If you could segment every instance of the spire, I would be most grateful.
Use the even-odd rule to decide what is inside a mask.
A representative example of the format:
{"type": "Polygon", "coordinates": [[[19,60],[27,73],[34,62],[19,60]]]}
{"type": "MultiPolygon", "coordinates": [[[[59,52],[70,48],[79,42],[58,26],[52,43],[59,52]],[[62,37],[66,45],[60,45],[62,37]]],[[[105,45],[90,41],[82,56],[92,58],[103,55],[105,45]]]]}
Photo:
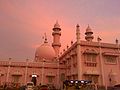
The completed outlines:
{"type": "Polygon", "coordinates": [[[60,24],[59,26],[58,21],[57,19],[56,22],[54,26],[54,28],[60,28],[60,24]]]}
{"type": "Polygon", "coordinates": [[[87,26],[85,34],[89,33],[93,34],[92,30],[89,25],[88,23],[88,28],[87,26]]]}
{"type": "Polygon", "coordinates": [[[80,34],[80,30],[79,27],[80,27],[78,23],[76,26],[76,32],[77,38],[80,34]]]}
{"type": "Polygon", "coordinates": [[[76,26],[78,29],[80,27],[78,23],[76,26]]]}
{"type": "Polygon", "coordinates": [[[44,43],[49,43],[47,41],[47,37],[45,32],[44,35],[45,39],[44,43]]]}
{"type": "Polygon", "coordinates": [[[71,46],[73,43],[73,41],[71,41],[71,46]]]}
{"type": "Polygon", "coordinates": [[[78,23],[76,26],[76,37],[78,44],[80,41],[80,31],[79,27],[80,27],[78,23]]]}
{"type": "Polygon", "coordinates": [[[119,42],[117,38],[116,39],[116,44],[118,44],[118,42],[119,42]]]}
{"type": "Polygon", "coordinates": [[[90,25],[89,27],[89,23],[86,30],[91,30],[90,25]]]}
{"type": "Polygon", "coordinates": [[[86,34],[85,39],[88,41],[92,41],[94,37],[91,35],[93,34],[92,30],[89,25],[88,23],[88,27],[86,29],[85,36],[86,34]]]}
{"type": "Polygon", "coordinates": [[[98,35],[97,41],[100,42],[102,40],[98,35]]]}

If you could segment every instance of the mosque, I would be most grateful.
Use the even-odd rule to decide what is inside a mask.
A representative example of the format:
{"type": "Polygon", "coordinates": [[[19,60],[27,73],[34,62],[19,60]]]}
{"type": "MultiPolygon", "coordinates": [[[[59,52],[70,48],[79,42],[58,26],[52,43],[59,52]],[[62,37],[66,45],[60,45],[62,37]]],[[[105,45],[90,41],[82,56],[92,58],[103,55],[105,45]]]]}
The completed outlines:
{"type": "Polygon", "coordinates": [[[60,26],[57,21],[53,28],[52,37],[53,35],[53,41],[52,45],[49,45],[49,44],[46,37],[45,38],[44,43],[42,44],[36,49],[35,56],[34,60],[28,60],[28,59],[24,61],[12,60],[12,58],[9,58],[9,60],[0,60],[0,85],[4,84],[5,83],[20,83],[21,85],[25,84],[24,85],[28,82],[33,81],[35,85],[44,84],[48,84],[53,85],[57,87],[62,87],[63,81],[66,80],[92,80],[92,83],[96,84],[100,86],[113,86],[120,83],[120,46],[117,39],[115,44],[101,42],[101,38],[98,37],[96,42],[92,40],[94,39],[93,32],[89,25],[88,26],[85,33],[85,41],[81,40],[80,35],[80,28],[78,24],[76,27],[76,42],[71,42],[71,46],[67,46],[67,47],[66,51],[65,48],[62,53],[60,53],[60,49],[61,45],[60,40],[61,34],[61,30],[60,26]]]}

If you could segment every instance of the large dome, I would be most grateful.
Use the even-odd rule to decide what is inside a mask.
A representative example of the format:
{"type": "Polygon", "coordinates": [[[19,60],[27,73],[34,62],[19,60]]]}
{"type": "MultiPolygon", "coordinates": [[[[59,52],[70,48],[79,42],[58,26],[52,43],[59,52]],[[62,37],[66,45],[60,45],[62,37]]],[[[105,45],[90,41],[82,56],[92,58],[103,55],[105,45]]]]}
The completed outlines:
{"type": "Polygon", "coordinates": [[[48,43],[44,43],[39,47],[38,47],[36,51],[35,56],[37,60],[45,59],[50,60],[54,59],[55,55],[55,52],[52,46],[51,47],[48,43]]]}

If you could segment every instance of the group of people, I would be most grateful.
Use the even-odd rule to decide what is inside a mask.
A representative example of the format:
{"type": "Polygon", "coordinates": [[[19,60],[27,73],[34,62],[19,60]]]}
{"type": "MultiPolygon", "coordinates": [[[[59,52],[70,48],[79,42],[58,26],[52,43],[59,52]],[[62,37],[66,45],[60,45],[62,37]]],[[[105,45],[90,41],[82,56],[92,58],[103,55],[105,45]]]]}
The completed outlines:
{"type": "Polygon", "coordinates": [[[5,83],[2,85],[0,85],[0,90],[19,90],[20,84],[18,83],[5,83]]]}
{"type": "MultiPolygon", "coordinates": [[[[5,83],[2,85],[0,85],[0,90],[27,90],[27,85],[21,85],[18,83],[5,83]]],[[[50,85],[43,85],[39,84],[39,85],[34,86],[33,90],[58,90],[54,87],[56,86],[50,85]]]]}

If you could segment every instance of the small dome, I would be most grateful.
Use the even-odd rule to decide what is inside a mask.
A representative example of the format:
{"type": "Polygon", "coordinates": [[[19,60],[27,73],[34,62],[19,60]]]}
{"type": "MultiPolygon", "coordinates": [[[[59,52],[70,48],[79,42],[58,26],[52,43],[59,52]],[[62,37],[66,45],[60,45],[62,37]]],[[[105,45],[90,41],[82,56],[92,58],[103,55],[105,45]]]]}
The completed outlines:
{"type": "Polygon", "coordinates": [[[60,24],[59,26],[58,21],[56,21],[56,25],[55,23],[54,28],[60,28],[60,24]]]}
{"type": "Polygon", "coordinates": [[[86,32],[92,32],[92,31],[89,25],[88,26],[86,30],[86,32]]]}
{"type": "Polygon", "coordinates": [[[88,26],[86,30],[85,35],[86,35],[85,38],[87,41],[92,41],[94,37],[92,35],[93,33],[89,25],[88,26]]]}
{"type": "Polygon", "coordinates": [[[52,47],[47,43],[42,44],[40,47],[38,47],[36,51],[35,56],[37,59],[37,60],[44,59],[50,60],[54,59],[55,55],[55,51],[54,51],[53,47],[52,47]]]}

